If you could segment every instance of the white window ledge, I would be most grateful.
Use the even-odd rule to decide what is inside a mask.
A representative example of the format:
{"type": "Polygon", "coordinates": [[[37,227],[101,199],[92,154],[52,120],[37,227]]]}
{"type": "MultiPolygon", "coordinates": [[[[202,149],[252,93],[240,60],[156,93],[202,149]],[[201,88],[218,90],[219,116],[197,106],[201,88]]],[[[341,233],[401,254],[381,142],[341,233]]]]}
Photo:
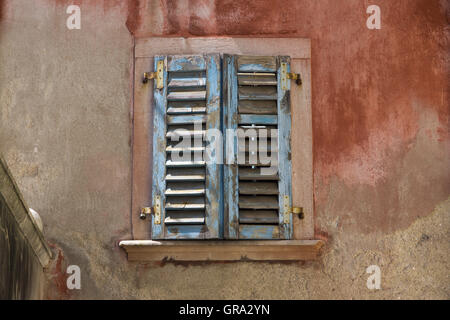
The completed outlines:
{"type": "Polygon", "coordinates": [[[251,240],[247,241],[239,240],[200,240],[182,241],[176,240],[172,241],[168,240],[159,241],[147,240],[124,240],[119,243],[119,246],[125,249],[128,255],[128,261],[250,261],[296,261],[315,260],[319,257],[321,249],[325,243],[321,240],[251,240]]]}

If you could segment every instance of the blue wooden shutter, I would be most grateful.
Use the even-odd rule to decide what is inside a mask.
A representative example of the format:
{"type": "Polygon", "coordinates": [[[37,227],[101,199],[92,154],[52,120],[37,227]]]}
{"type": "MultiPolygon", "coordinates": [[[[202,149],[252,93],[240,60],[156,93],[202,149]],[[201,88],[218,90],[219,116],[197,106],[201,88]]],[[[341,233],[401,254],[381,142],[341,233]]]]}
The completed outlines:
{"type": "Polygon", "coordinates": [[[292,217],[290,213],[292,204],[291,185],[291,160],[290,137],[291,126],[290,103],[290,83],[285,74],[290,71],[290,57],[226,56],[224,58],[224,111],[223,126],[228,130],[235,130],[239,128],[245,130],[254,129],[259,136],[252,141],[257,141],[258,155],[257,163],[249,161],[250,155],[250,140],[245,137],[228,136],[225,145],[225,153],[228,157],[224,167],[224,178],[225,190],[224,197],[225,237],[229,239],[290,239],[292,234],[292,217]],[[266,163],[260,163],[259,154],[261,129],[278,129],[277,145],[271,151],[276,159],[275,164],[277,168],[272,172],[262,174],[261,168],[266,168],[266,163]],[[245,155],[245,161],[238,162],[238,156],[245,155]]]}
{"type": "Polygon", "coordinates": [[[216,160],[217,154],[212,154],[209,162],[204,160],[207,143],[205,137],[206,129],[221,129],[220,99],[221,67],[220,55],[192,55],[190,56],[155,56],[155,71],[163,63],[164,85],[160,90],[157,86],[157,81],[154,81],[154,102],[153,171],[152,196],[154,209],[160,210],[160,220],[156,219],[154,214],[152,221],[152,239],[203,239],[220,237],[221,214],[220,199],[222,195],[221,167],[216,160]],[[193,140],[187,145],[183,144],[180,148],[180,142],[199,137],[195,144],[193,140]],[[181,161],[176,155],[183,157],[181,161]]]}

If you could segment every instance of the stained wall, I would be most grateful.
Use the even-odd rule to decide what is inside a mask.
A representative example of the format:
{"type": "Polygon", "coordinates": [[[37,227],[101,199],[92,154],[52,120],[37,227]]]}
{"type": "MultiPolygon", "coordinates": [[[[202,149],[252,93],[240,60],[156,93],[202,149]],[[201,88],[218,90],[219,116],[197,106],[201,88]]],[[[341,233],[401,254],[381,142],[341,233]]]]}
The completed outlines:
{"type": "Polygon", "coordinates": [[[366,1],[362,0],[274,1],[192,1],[36,0],[5,0],[0,6],[0,147],[28,203],[42,215],[47,238],[58,258],[49,272],[48,298],[382,298],[449,298],[449,225],[450,199],[448,72],[448,2],[436,0],[366,1]],[[118,246],[119,240],[131,238],[131,172],[133,43],[135,38],[150,36],[230,36],[299,37],[312,39],[312,98],[314,177],[315,237],[328,240],[321,261],[288,264],[245,262],[225,264],[131,264],[118,246]],[[65,287],[65,266],[78,264],[82,271],[82,290],[71,291],[65,287]],[[67,30],[65,8],[70,4],[79,4],[82,11],[82,30],[67,30]],[[366,288],[366,267],[378,264],[382,271],[382,290],[371,291],[366,288]],[[381,30],[368,30],[366,9],[371,3],[381,7],[381,30]]]}

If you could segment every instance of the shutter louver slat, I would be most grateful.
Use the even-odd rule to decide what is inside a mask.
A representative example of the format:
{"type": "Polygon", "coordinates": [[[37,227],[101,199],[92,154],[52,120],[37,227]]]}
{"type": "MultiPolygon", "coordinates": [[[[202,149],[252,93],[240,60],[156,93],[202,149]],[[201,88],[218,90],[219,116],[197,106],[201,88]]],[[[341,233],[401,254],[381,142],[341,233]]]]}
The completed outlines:
{"type": "Polygon", "coordinates": [[[175,161],[169,160],[167,161],[166,162],[166,167],[204,167],[205,165],[205,161],[175,161]]]}
{"type": "Polygon", "coordinates": [[[259,86],[266,86],[264,85],[272,86],[276,86],[277,84],[277,79],[275,74],[273,73],[238,73],[238,84],[242,86],[246,85],[259,86]]]}
{"type": "Polygon", "coordinates": [[[278,211],[276,210],[261,210],[257,211],[253,210],[241,210],[240,213],[240,222],[244,224],[269,224],[274,225],[278,223],[278,211]]]}
{"type": "Polygon", "coordinates": [[[277,197],[269,196],[260,196],[259,194],[250,196],[241,194],[239,198],[239,208],[242,209],[278,209],[278,199],[277,197]]]}
{"type": "Polygon", "coordinates": [[[278,195],[278,186],[276,182],[249,182],[241,181],[239,187],[240,194],[246,194],[251,195],[255,194],[268,195],[278,195]]]}
{"type": "Polygon", "coordinates": [[[195,122],[205,123],[207,119],[206,115],[185,115],[175,116],[169,115],[171,116],[167,116],[167,124],[191,124],[195,122]]]}
{"type": "Polygon", "coordinates": [[[171,115],[172,114],[188,114],[205,113],[206,111],[206,106],[205,101],[185,101],[181,102],[173,101],[174,102],[169,102],[167,113],[167,114],[171,115]]]}
{"type": "Polygon", "coordinates": [[[193,225],[204,224],[205,219],[203,211],[177,212],[179,211],[168,211],[164,223],[170,225],[193,225]]]}
{"type": "Polygon", "coordinates": [[[201,168],[167,168],[166,175],[166,181],[184,181],[188,182],[193,181],[204,181],[205,179],[205,172],[206,171],[201,168]]]}
{"type": "Polygon", "coordinates": [[[240,84],[239,91],[239,99],[242,100],[254,100],[258,101],[265,100],[277,100],[277,91],[276,86],[241,86],[240,84]]]}
{"type": "Polygon", "coordinates": [[[169,93],[168,97],[167,97],[169,101],[181,101],[179,100],[195,101],[199,100],[202,101],[205,99],[206,95],[206,91],[182,91],[178,92],[173,92],[169,93]]]}
{"type": "Polygon", "coordinates": [[[237,64],[237,71],[242,72],[277,72],[277,66],[276,57],[268,56],[236,56],[237,64]]]}
{"type": "Polygon", "coordinates": [[[257,124],[264,125],[275,125],[278,123],[278,119],[277,115],[261,115],[243,114],[239,114],[239,121],[238,119],[239,124],[248,124],[259,125],[257,124]]]}
{"type": "Polygon", "coordinates": [[[238,109],[239,113],[244,114],[276,114],[277,112],[277,102],[268,100],[256,101],[241,100],[238,105],[238,109]]]}
{"type": "Polygon", "coordinates": [[[278,174],[275,173],[270,175],[266,174],[261,174],[260,168],[247,168],[246,166],[242,166],[239,170],[239,180],[247,180],[251,181],[256,180],[254,181],[264,180],[271,181],[275,180],[278,181],[279,179],[278,174]]]}
{"type": "Polygon", "coordinates": [[[177,196],[186,195],[204,195],[205,193],[205,187],[204,183],[198,182],[192,182],[188,184],[184,183],[171,182],[167,182],[165,194],[168,195],[179,195],[177,196]]]}
{"type": "Polygon", "coordinates": [[[170,72],[181,72],[202,71],[206,71],[206,64],[205,57],[200,55],[184,56],[179,56],[176,55],[172,56],[167,56],[167,70],[170,72]]]}
{"type": "Polygon", "coordinates": [[[180,72],[178,73],[174,73],[169,79],[168,88],[193,88],[204,89],[206,86],[206,72],[180,72]]]}

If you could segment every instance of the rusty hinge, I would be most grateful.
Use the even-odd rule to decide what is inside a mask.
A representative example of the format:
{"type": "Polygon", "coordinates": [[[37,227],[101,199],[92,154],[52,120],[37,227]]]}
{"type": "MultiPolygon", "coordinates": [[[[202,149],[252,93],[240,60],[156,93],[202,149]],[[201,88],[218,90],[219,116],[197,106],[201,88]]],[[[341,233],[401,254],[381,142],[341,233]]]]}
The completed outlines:
{"type": "Polygon", "coordinates": [[[286,62],[282,62],[281,65],[281,84],[282,90],[288,90],[289,88],[289,79],[294,80],[295,80],[297,85],[301,85],[302,83],[300,74],[298,73],[287,72],[288,68],[288,64],[286,62]]]}
{"type": "Polygon", "coordinates": [[[290,222],[290,215],[291,211],[290,202],[290,197],[287,195],[284,196],[283,206],[284,224],[289,224],[290,222]]]}
{"type": "Polygon", "coordinates": [[[154,205],[153,209],[154,219],[154,224],[161,224],[161,196],[157,195],[154,198],[154,205]]]}
{"type": "Polygon", "coordinates": [[[154,72],[145,72],[143,76],[143,83],[147,83],[149,80],[154,79],[156,80],[156,85],[157,89],[162,89],[164,86],[164,62],[165,61],[161,60],[157,62],[157,70],[154,72]]]}
{"type": "Polygon", "coordinates": [[[161,222],[161,197],[158,195],[154,197],[154,206],[152,207],[144,207],[141,209],[140,218],[145,220],[148,215],[153,214],[154,216],[154,224],[160,224],[161,222]]]}

